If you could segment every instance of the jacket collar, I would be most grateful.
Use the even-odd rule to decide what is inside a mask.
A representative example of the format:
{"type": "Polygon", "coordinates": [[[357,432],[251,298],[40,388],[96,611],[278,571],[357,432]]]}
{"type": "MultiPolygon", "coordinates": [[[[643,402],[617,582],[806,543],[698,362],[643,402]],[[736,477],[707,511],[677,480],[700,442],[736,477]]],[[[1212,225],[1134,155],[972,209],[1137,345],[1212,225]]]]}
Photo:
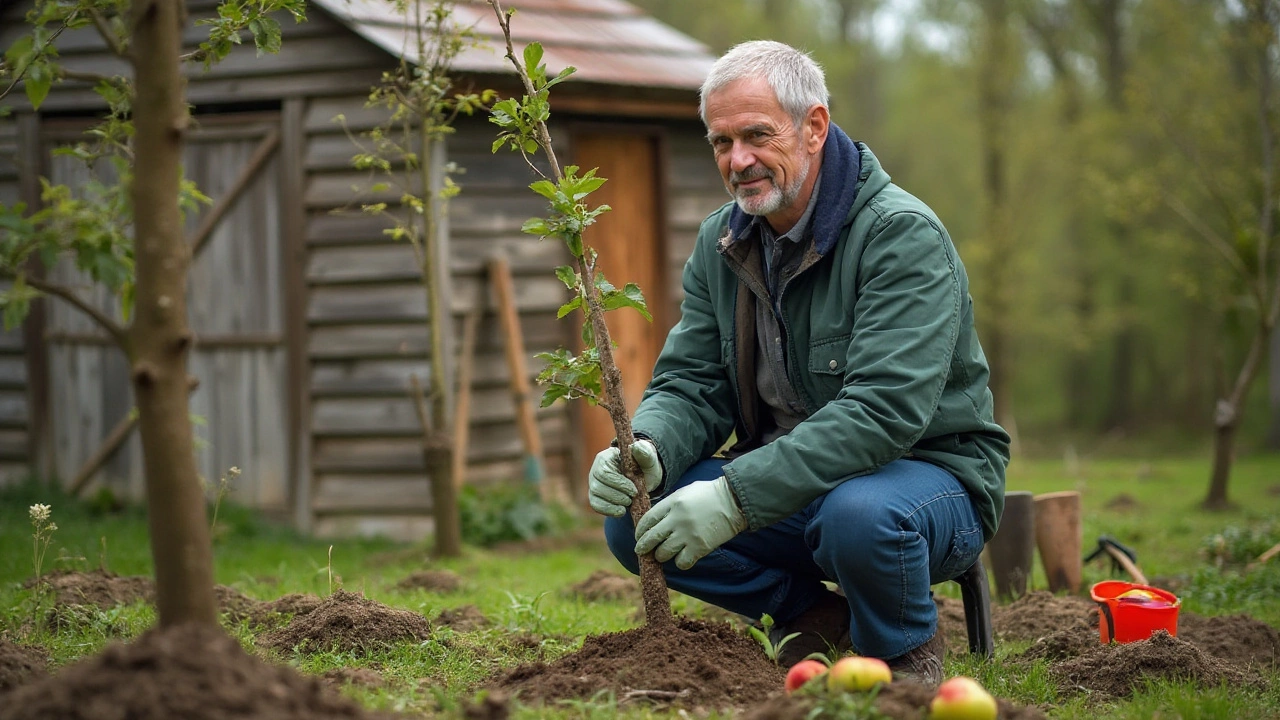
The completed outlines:
{"type": "MultiPolygon", "coordinates": [[[[861,185],[866,178],[863,172],[863,150],[870,156],[870,151],[850,139],[835,123],[831,123],[824,148],[818,197],[811,223],[814,250],[821,256],[829,252],[835,245],[845,224],[852,216],[861,185]]],[[[730,239],[746,238],[752,218],[734,204],[729,219],[730,239]]]]}

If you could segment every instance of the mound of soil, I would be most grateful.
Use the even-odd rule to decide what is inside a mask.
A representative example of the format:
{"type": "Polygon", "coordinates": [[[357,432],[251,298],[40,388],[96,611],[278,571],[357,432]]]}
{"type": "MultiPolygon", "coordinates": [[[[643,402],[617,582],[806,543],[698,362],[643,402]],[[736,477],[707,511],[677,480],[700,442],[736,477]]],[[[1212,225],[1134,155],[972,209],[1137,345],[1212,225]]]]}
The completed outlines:
{"type": "Polygon", "coordinates": [[[430,638],[431,626],[427,619],[420,614],[390,607],[351,592],[339,590],[322,601],[320,605],[310,612],[296,616],[285,627],[260,635],[257,639],[259,646],[284,652],[296,649],[311,653],[331,650],[364,653],[403,641],[421,641],[430,638]]]}
{"type": "Polygon", "coordinates": [[[728,624],[677,618],[673,627],[648,627],[587,637],[581,649],[550,663],[523,664],[499,679],[496,684],[501,689],[518,694],[523,703],[591,697],[602,690],[612,689],[621,703],[643,700],[700,708],[752,707],[781,690],[785,672],[766,658],[757,642],[733,631],[728,624]]]}
{"type": "Polygon", "coordinates": [[[445,593],[454,592],[461,588],[461,579],[457,574],[446,570],[437,570],[435,571],[417,571],[404,578],[395,586],[400,589],[407,590],[422,589],[433,592],[445,593]]]}
{"type": "Polygon", "coordinates": [[[305,615],[313,611],[321,605],[323,601],[319,596],[307,593],[289,593],[275,600],[261,603],[254,608],[250,616],[250,621],[256,626],[266,626],[285,616],[296,616],[305,615]]]}
{"type": "Polygon", "coordinates": [[[568,588],[570,594],[589,601],[608,600],[615,601],[640,602],[641,596],[641,590],[638,578],[632,577],[624,577],[605,570],[597,570],[584,580],[573,585],[568,588]]]}
{"type": "Polygon", "coordinates": [[[490,626],[490,620],[474,605],[465,605],[455,608],[442,610],[432,623],[436,625],[449,627],[458,632],[469,632],[490,626]]]}
{"type": "Polygon", "coordinates": [[[1014,659],[1027,662],[1043,659],[1049,662],[1056,662],[1078,657],[1100,647],[1100,637],[1096,623],[1090,624],[1081,619],[1068,626],[1037,639],[1028,649],[1014,659]]]}
{"type": "Polygon", "coordinates": [[[1090,691],[1104,697],[1126,697],[1148,679],[1163,679],[1189,681],[1204,687],[1214,687],[1224,683],[1234,686],[1263,686],[1260,678],[1226,661],[1208,654],[1195,645],[1159,629],[1149,640],[1124,644],[1099,645],[1085,654],[1049,667],[1063,693],[1090,691]]]}
{"type": "Polygon", "coordinates": [[[1092,600],[1074,595],[1057,596],[1046,591],[1033,591],[1006,606],[992,605],[992,623],[995,636],[998,640],[1035,641],[1064,628],[1073,627],[1081,621],[1097,628],[1097,606],[1092,600]]]}
{"type": "Polygon", "coordinates": [[[942,634],[949,654],[962,654],[968,652],[968,640],[963,601],[941,596],[934,596],[938,614],[938,632],[942,634]]]}
{"type": "Polygon", "coordinates": [[[19,645],[0,639],[0,695],[13,690],[19,686],[38,679],[46,674],[47,660],[46,654],[37,648],[19,645]]]}
{"type": "Polygon", "coordinates": [[[1179,615],[1178,637],[1195,645],[1209,654],[1242,666],[1257,666],[1263,669],[1280,669],[1280,630],[1246,615],[1206,617],[1190,613],[1183,613],[1179,615]]]}
{"type": "MultiPolygon", "coordinates": [[[[878,716],[892,720],[923,720],[927,717],[929,705],[934,696],[934,692],[922,685],[911,682],[896,682],[880,688],[874,702],[878,716]]],[[[745,715],[742,720],[808,720],[815,704],[812,698],[801,696],[777,696],[745,715]]],[[[1035,707],[1018,706],[1001,699],[997,699],[999,718],[1003,720],[1045,720],[1045,714],[1035,707]]]]}
{"type": "Polygon", "coordinates": [[[0,720],[55,718],[62,720],[98,720],[106,718],[128,718],[132,720],[167,720],[174,717],[189,720],[300,720],[374,717],[352,702],[324,688],[319,678],[306,678],[285,667],[269,665],[244,652],[236,641],[214,627],[197,624],[148,631],[131,644],[111,644],[102,653],[65,668],[55,676],[22,687],[8,695],[0,709],[0,720]]]}
{"type": "Polygon", "coordinates": [[[256,610],[263,603],[242,593],[237,589],[224,585],[214,585],[215,599],[221,613],[226,615],[234,622],[238,622],[243,619],[251,617],[256,610]]]}
{"type": "MultiPolygon", "coordinates": [[[[71,605],[93,605],[105,609],[141,601],[152,602],[155,594],[154,583],[151,578],[140,576],[122,577],[105,570],[99,569],[87,572],[58,571],[42,576],[39,581],[52,588],[55,594],[55,604],[62,606],[71,605]]],[[[33,577],[23,585],[27,588],[34,587],[37,581],[33,577]]]]}

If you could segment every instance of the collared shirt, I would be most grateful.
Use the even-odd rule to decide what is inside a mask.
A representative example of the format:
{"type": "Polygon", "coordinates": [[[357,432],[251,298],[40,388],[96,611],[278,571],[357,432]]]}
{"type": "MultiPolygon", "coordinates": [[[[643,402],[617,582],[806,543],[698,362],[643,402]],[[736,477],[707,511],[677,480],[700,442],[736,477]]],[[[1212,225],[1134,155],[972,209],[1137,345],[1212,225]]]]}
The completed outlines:
{"type": "Polygon", "coordinates": [[[760,397],[769,411],[773,427],[766,422],[761,442],[768,443],[786,434],[809,415],[788,375],[785,329],[780,322],[781,313],[779,280],[785,268],[798,262],[803,255],[804,244],[811,238],[811,225],[821,182],[820,176],[814,186],[804,213],[792,228],[781,235],[776,235],[764,216],[756,216],[752,222],[752,232],[758,233],[761,242],[765,276],[770,299],[768,303],[756,302],[757,345],[756,382],[760,397]]]}

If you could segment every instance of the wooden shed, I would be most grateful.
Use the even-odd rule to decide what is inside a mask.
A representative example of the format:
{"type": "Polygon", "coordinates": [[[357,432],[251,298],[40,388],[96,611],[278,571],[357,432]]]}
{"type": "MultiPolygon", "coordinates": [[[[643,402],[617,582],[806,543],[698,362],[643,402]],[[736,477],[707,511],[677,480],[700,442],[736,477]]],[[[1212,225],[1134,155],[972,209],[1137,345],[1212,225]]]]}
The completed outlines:
{"type": "MultiPolygon", "coordinates": [[[[368,187],[369,177],[350,168],[355,146],[334,117],[341,115],[356,134],[383,121],[382,113],[364,107],[370,88],[414,46],[406,21],[382,0],[315,0],[301,25],[285,20],[282,52],[262,57],[243,45],[209,72],[190,67],[189,99],[196,113],[184,167],[214,203],[187,222],[198,248],[190,275],[190,320],[198,339],[189,367],[200,383],[193,396],[201,473],[214,481],[234,465],[243,471],[232,496],[318,534],[376,534],[418,538],[431,530],[431,496],[421,457],[419,424],[408,393],[410,375],[427,378],[428,334],[425,295],[411,248],[384,235],[386,221],[358,212],[355,188],[368,187]]],[[[667,330],[678,316],[679,274],[702,218],[726,199],[697,116],[697,88],[713,60],[706,48],[620,0],[513,0],[518,51],[527,41],[542,41],[551,71],[574,64],[578,77],[553,92],[552,133],[563,161],[595,168],[610,179],[597,197],[614,208],[589,234],[613,283],[639,282],[655,312],[652,326],[628,311],[610,315],[633,408],[667,330]]],[[[578,325],[554,316],[568,295],[551,270],[568,259],[562,246],[520,233],[521,222],[544,211],[543,201],[527,189],[532,173],[518,154],[490,154],[496,127],[480,117],[462,120],[439,156],[465,170],[447,216],[448,297],[454,321],[447,334],[456,339],[461,318],[479,303],[484,307],[473,373],[468,482],[521,482],[523,451],[486,262],[497,251],[509,258],[530,376],[540,368],[533,354],[573,343],[578,325]]],[[[43,299],[22,330],[0,335],[0,472],[12,478],[31,471],[67,484],[133,407],[123,357],[93,325],[65,302],[43,299]]],[[[87,176],[83,166],[50,150],[74,139],[102,108],[86,85],[68,81],[56,87],[38,113],[22,108],[0,124],[0,202],[39,201],[39,176],[73,184],[87,176]]],[[[586,464],[613,435],[597,409],[561,404],[536,411],[548,473],[581,493],[586,464]]],[[[509,92],[517,86],[501,55],[498,29],[486,2],[458,2],[454,17],[492,41],[465,54],[456,65],[460,84],[509,92]]],[[[60,60],[69,68],[107,74],[128,72],[91,29],[67,30],[58,40],[60,60]]],[[[135,435],[90,480],[133,498],[141,498],[140,447],[135,435]]],[[[112,313],[116,307],[68,266],[42,271],[112,313]]],[[[21,31],[26,1],[0,2],[0,47],[7,47],[21,31]]],[[[214,2],[199,0],[188,5],[194,19],[213,15],[214,2]]],[[[186,39],[194,47],[201,29],[193,26],[186,39]]]]}

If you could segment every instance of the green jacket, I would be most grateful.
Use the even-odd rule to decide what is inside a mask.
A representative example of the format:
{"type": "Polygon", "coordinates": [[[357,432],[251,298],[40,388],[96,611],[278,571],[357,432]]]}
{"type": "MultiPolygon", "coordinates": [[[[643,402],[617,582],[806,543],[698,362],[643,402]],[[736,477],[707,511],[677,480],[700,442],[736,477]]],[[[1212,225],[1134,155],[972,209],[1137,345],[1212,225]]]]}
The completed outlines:
{"type": "Polygon", "coordinates": [[[682,316],[667,339],[632,424],[638,436],[654,441],[667,477],[679,477],[696,462],[712,456],[736,433],[724,472],[753,531],[788,517],[842,482],[871,473],[895,459],[911,457],[940,465],[956,476],[972,497],[988,540],[994,532],[1003,507],[1005,469],[1009,459],[1009,436],[993,419],[988,366],[975,333],[967,275],[945,228],[926,204],[896,186],[865,144],[854,143],[833,123],[824,151],[820,191],[804,256],[794,272],[784,273],[779,290],[789,375],[810,415],[792,431],[765,446],[757,440],[762,405],[755,388],[755,301],[765,295],[758,242],[739,240],[750,219],[730,202],[702,223],[693,253],[684,268],[682,316]]]}

